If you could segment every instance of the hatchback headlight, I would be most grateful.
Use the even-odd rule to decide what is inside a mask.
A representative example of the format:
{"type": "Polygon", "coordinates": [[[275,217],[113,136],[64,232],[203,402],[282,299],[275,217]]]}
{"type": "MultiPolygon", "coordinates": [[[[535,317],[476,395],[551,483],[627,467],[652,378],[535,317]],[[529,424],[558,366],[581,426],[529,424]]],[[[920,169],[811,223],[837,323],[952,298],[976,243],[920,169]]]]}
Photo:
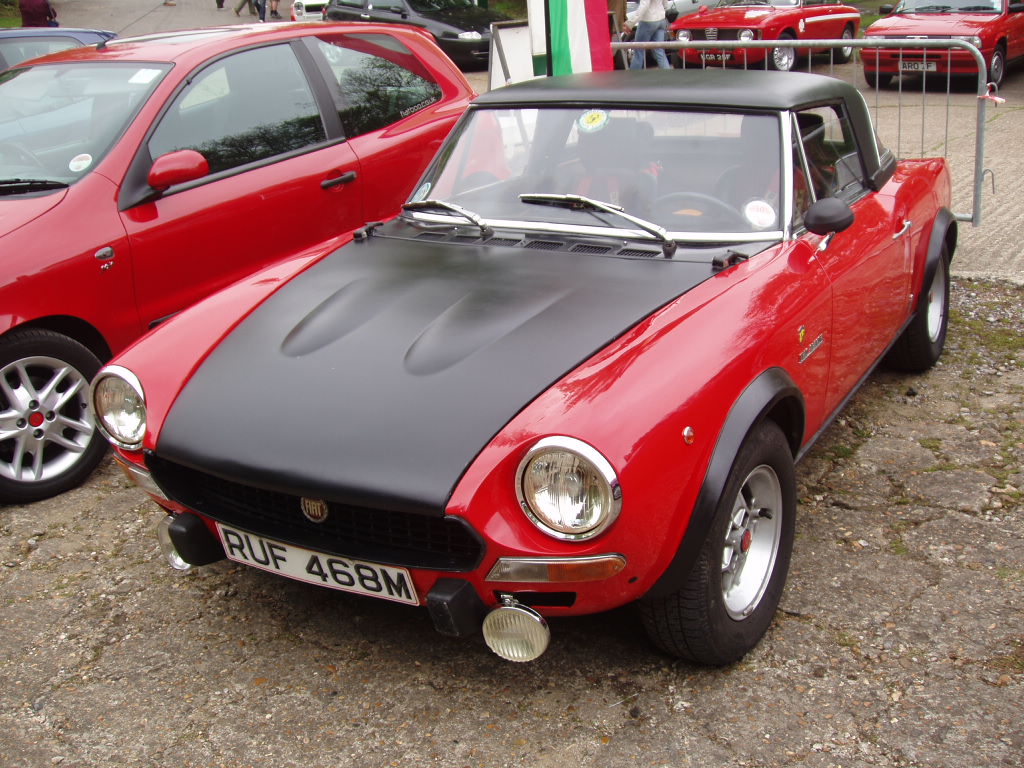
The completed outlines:
{"type": "Polygon", "coordinates": [[[684,29],[679,29],[676,34],[676,41],[688,41],[692,39],[692,34],[690,30],[684,29]]]}
{"type": "Polygon", "coordinates": [[[458,39],[463,40],[472,40],[477,41],[482,40],[482,34],[478,31],[465,31],[458,34],[458,39]]]}
{"type": "Polygon", "coordinates": [[[618,516],[621,506],[621,491],[617,477],[609,462],[594,448],[574,438],[560,436],[542,439],[530,449],[520,464],[517,476],[517,495],[523,511],[542,532],[555,538],[566,540],[581,540],[593,537],[605,530],[618,516]]]}
{"type": "Polygon", "coordinates": [[[114,445],[129,450],[136,450],[141,447],[147,423],[144,393],[140,382],[132,372],[125,368],[114,365],[102,369],[92,384],[91,397],[93,410],[99,429],[114,445]]]}
{"type": "Polygon", "coordinates": [[[967,42],[971,44],[980,49],[982,44],[981,38],[977,36],[965,35],[954,35],[951,39],[963,41],[967,42]]]}
{"type": "Polygon", "coordinates": [[[739,33],[738,38],[740,42],[750,41],[755,39],[756,35],[754,31],[750,29],[742,29],[739,33]]]}

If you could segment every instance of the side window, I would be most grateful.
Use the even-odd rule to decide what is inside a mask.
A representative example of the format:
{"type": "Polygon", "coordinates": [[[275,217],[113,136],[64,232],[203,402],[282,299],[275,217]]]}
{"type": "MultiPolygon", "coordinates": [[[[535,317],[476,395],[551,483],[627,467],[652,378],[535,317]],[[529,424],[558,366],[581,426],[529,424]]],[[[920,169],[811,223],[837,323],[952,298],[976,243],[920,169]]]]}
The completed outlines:
{"type": "Polygon", "coordinates": [[[363,5],[363,0],[337,0],[336,4],[341,7],[362,9],[363,5]]]}
{"type": "Polygon", "coordinates": [[[324,56],[337,89],[335,96],[341,121],[347,136],[356,136],[383,128],[440,100],[442,91],[429,72],[415,56],[395,38],[381,34],[327,36],[318,40],[318,48],[324,56]]]}
{"type": "Polygon", "coordinates": [[[828,106],[798,112],[796,116],[797,128],[806,160],[809,179],[816,199],[831,196],[852,200],[864,193],[862,167],[851,127],[839,108],[828,106]]]}
{"type": "Polygon", "coordinates": [[[406,9],[402,0],[375,0],[372,5],[372,8],[377,11],[385,11],[400,14],[406,9]]]}
{"type": "Polygon", "coordinates": [[[221,59],[202,70],[176,98],[149,141],[149,150],[152,158],[179,149],[194,149],[205,156],[213,173],[226,170],[314,145],[326,140],[326,132],[316,102],[299,64],[288,45],[276,45],[246,51],[221,59]]]}

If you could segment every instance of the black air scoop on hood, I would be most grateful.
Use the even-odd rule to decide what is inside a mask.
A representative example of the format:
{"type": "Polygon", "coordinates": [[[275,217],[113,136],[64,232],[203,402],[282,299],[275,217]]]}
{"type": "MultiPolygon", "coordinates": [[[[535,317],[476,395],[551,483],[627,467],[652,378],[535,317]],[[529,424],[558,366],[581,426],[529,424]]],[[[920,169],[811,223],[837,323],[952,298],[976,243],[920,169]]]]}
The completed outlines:
{"type": "Polygon", "coordinates": [[[623,259],[505,247],[424,243],[374,237],[342,248],[283,286],[223,340],[187,383],[171,409],[159,437],[157,453],[164,458],[243,483],[279,491],[371,507],[440,515],[460,475],[484,446],[522,408],[561,377],[647,315],[713,274],[708,264],[656,259],[623,259]]]}

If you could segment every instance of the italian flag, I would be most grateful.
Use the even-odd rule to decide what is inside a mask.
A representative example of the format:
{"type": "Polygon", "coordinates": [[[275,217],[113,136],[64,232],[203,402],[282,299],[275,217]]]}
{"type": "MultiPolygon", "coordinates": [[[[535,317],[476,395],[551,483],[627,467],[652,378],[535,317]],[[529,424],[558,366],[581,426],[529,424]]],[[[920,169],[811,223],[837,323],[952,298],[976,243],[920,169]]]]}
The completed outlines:
{"type": "Polygon", "coordinates": [[[550,55],[551,73],[556,76],[582,72],[612,70],[612,61],[607,0],[528,0],[528,15],[534,55],[550,55]],[[550,19],[550,35],[546,34],[545,18],[550,19]]]}

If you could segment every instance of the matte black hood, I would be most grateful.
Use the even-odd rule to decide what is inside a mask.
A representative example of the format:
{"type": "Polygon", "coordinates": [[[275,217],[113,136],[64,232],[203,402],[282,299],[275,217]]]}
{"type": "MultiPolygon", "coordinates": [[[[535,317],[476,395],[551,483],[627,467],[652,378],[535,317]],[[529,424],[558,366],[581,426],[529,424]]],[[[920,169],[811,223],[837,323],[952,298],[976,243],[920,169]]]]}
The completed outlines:
{"type": "Polygon", "coordinates": [[[465,468],[502,427],[540,393],[648,314],[712,275],[709,253],[698,262],[654,258],[632,259],[504,247],[417,242],[378,236],[340,249],[284,285],[225,338],[193,375],[171,408],[158,440],[157,455],[218,476],[258,487],[372,507],[439,515],[465,468]]]}

